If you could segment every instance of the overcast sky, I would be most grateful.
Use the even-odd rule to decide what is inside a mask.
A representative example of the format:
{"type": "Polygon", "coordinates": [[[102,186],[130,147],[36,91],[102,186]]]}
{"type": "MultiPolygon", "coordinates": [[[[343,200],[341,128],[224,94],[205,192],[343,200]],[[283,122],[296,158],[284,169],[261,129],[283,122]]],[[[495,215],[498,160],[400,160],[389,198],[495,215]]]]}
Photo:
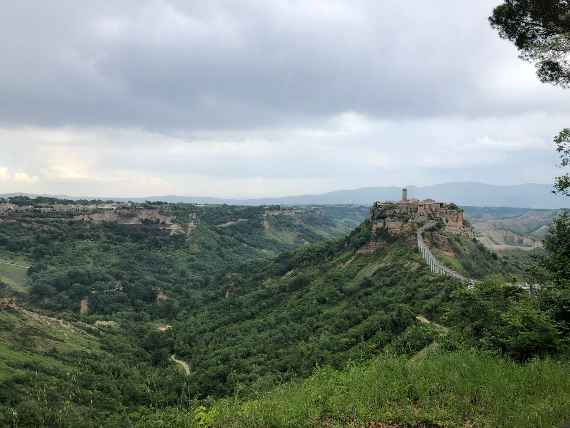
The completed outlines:
{"type": "Polygon", "coordinates": [[[561,128],[570,125],[570,92],[539,83],[532,66],[519,60],[514,45],[499,38],[486,19],[499,0],[440,0],[436,2],[389,0],[129,0],[109,2],[70,0],[51,2],[0,0],[0,193],[21,192],[103,196],[143,196],[168,194],[239,197],[300,194],[366,186],[434,184],[451,181],[477,181],[496,184],[549,183],[558,172],[552,138],[561,128]]]}

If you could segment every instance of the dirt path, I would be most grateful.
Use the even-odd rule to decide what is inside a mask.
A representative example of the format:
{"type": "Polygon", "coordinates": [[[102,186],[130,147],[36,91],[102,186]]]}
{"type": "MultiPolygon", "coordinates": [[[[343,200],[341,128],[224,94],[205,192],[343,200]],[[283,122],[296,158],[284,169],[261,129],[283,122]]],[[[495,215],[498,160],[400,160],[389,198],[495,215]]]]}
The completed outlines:
{"type": "MultiPolygon", "coordinates": [[[[436,340],[431,343],[412,356],[410,360],[409,359],[409,364],[414,364],[424,359],[429,353],[437,350],[442,345],[436,340]]],[[[439,331],[440,335],[443,336],[447,335],[450,329],[428,319],[422,315],[418,315],[414,318],[420,323],[426,325],[430,325],[439,331]]]]}
{"type": "Polygon", "coordinates": [[[24,269],[28,269],[31,267],[28,265],[23,265],[6,260],[0,259],[0,264],[4,264],[13,266],[24,269]]]}
{"type": "Polygon", "coordinates": [[[176,359],[175,355],[173,353],[170,357],[171,360],[182,367],[184,371],[186,376],[189,376],[190,374],[190,368],[189,364],[181,360],[176,359]]]}
{"type": "Polygon", "coordinates": [[[416,320],[423,324],[431,325],[435,327],[436,329],[440,330],[441,333],[446,334],[448,333],[449,329],[449,328],[429,320],[425,317],[421,315],[416,315],[416,320]]]}
{"type": "Polygon", "coordinates": [[[224,228],[238,224],[243,222],[247,222],[250,220],[246,219],[241,219],[241,218],[234,221],[230,221],[225,223],[216,225],[217,227],[224,228]]]}

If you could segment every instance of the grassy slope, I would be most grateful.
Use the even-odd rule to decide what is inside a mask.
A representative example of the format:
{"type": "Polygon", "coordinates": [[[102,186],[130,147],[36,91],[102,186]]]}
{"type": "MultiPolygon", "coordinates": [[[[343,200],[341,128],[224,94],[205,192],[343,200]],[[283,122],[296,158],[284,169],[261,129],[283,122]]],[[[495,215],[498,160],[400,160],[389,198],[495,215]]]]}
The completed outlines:
{"type": "Polygon", "coordinates": [[[318,369],[312,377],[303,382],[286,384],[251,401],[225,400],[217,403],[206,414],[213,427],[340,427],[349,426],[360,427],[372,422],[392,423],[398,426],[414,426],[418,424],[441,427],[558,427],[570,420],[570,383],[566,382],[570,374],[570,364],[547,360],[521,365],[494,356],[468,351],[448,353],[435,353],[418,362],[412,363],[406,357],[385,355],[377,358],[368,364],[352,366],[342,371],[326,368],[318,369]]]}
{"type": "Polygon", "coordinates": [[[28,258],[22,255],[12,252],[1,251],[1,245],[0,247],[0,284],[3,284],[8,287],[13,291],[21,293],[27,293],[29,290],[27,286],[27,273],[30,262],[28,258]]]}
{"type": "Polygon", "coordinates": [[[22,309],[16,310],[3,308],[0,312],[0,380],[6,380],[22,374],[31,369],[43,371],[63,370],[65,366],[65,354],[77,352],[95,353],[101,350],[96,337],[72,324],[22,309]]]}
{"type": "Polygon", "coordinates": [[[26,286],[27,268],[21,266],[17,266],[0,260],[0,282],[5,283],[9,287],[15,291],[20,292],[27,292],[28,290],[26,286]]]}
{"type": "Polygon", "coordinates": [[[25,427],[119,427],[132,426],[127,415],[131,411],[135,420],[139,410],[144,412],[146,408],[161,408],[189,403],[190,398],[183,392],[187,389],[185,376],[181,376],[174,363],[154,365],[149,353],[137,346],[133,330],[146,334],[146,326],[132,324],[124,328],[118,327],[105,331],[80,323],[70,323],[19,308],[0,310],[0,426],[25,427]]]}

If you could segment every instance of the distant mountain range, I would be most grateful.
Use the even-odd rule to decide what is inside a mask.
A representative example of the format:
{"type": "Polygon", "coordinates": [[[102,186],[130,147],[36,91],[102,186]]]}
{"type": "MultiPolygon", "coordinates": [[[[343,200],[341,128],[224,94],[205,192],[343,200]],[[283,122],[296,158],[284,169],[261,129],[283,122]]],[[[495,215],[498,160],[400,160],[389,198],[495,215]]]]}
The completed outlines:
{"type": "MultiPolygon", "coordinates": [[[[551,185],[545,184],[527,184],[507,186],[467,182],[458,182],[424,186],[408,186],[408,197],[422,199],[430,198],[442,201],[453,202],[465,206],[496,207],[510,207],[544,209],[570,208],[570,198],[553,195],[551,185]]],[[[156,201],[213,204],[250,205],[323,205],[344,204],[369,205],[378,200],[399,200],[401,196],[401,187],[366,187],[355,189],[334,191],[320,194],[276,197],[241,199],[206,197],[180,196],[172,195],[130,198],[96,198],[108,200],[141,202],[146,201],[156,201]]],[[[62,198],[66,196],[59,195],[54,197],[62,198]]],[[[72,197],[67,197],[71,199],[79,199],[72,197]]]]}

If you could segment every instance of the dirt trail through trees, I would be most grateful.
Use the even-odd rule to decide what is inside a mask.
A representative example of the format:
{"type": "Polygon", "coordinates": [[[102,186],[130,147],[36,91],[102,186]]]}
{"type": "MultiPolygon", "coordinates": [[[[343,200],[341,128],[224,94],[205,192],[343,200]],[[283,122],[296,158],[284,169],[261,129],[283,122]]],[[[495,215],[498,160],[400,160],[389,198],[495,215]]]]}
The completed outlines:
{"type": "Polygon", "coordinates": [[[184,371],[186,376],[189,376],[190,374],[190,368],[189,364],[181,360],[176,359],[175,355],[173,353],[170,357],[171,360],[182,367],[184,371]]]}

